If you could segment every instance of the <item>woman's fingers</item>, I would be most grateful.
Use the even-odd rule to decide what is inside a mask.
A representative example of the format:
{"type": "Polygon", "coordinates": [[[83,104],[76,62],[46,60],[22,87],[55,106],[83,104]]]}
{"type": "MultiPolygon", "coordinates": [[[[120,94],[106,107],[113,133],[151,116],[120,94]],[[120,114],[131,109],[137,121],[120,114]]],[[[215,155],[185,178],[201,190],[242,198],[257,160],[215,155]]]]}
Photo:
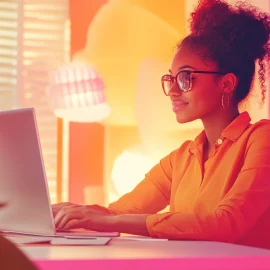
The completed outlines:
{"type": "Polygon", "coordinates": [[[84,205],[85,206],[77,205],[70,205],[68,206],[62,207],[58,212],[55,217],[55,225],[58,230],[63,229],[67,229],[67,224],[74,220],[76,220],[76,222],[72,223],[71,222],[72,226],[76,226],[76,228],[86,228],[87,224],[79,222],[79,221],[91,218],[94,216],[107,216],[111,214],[107,211],[106,211],[101,207],[97,205],[90,206],[84,205]]]}
{"type": "Polygon", "coordinates": [[[68,214],[72,212],[74,212],[75,207],[76,208],[79,208],[79,206],[73,205],[69,205],[71,206],[66,206],[61,208],[58,212],[55,217],[55,224],[56,228],[58,228],[60,223],[61,223],[61,220],[68,214]]]}
{"type": "Polygon", "coordinates": [[[55,217],[59,211],[63,208],[67,206],[69,206],[76,205],[68,202],[62,202],[64,203],[52,204],[51,208],[52,207],[53,216],[55,217]]]}
{"type": "Polygon", "coordinates": [[[61,216],[59,220],[56,224],[56,228],[59,229],[64,229],[65,227],[70,221],[75,220],[80,220],[84,219],[84,215],[83,217],[82,213],[78,212],[72,212],[65,214],[62,216],[61,216]]]}
{"type": "Polygon", "coordinates": [[[64,228],[66,230],[67,230],[82,228],[91,230],[90,226],[89,226],[91,222],[90,222],[89,218],[84,218],[86,219],[77,220],[79,219],[72,220],[67,223],[64,228]]]}

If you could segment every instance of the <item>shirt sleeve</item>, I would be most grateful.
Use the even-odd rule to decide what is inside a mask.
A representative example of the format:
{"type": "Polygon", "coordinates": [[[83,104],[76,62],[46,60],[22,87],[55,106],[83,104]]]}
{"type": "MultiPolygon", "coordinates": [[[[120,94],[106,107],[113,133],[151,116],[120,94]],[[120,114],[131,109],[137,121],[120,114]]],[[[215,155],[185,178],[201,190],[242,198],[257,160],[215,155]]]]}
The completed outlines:
{"type": "Polygon", "coordinates": [[[148,230],[150,235],[154,237],[173,239],[211,240],[215,241],[230,242],[235,242],[245,235],[251,229],[270,206],[270,141],[266,134],[270,134],[270,125],[268,121],[267,123],[254,130],[250,137],[246,150],[245,160],[242,168],[233,186],[214,211],[207,213],[185,213],[173,212],[151,215],[146,220],[148,230]]]}
{"type": "Polygon", "coordinates": [[[108,208],[110,212],[117,214],[153,214],[163,209],[168,205],[170,201],[170,197],[172,177],[172,166],[175,153],[176,150],[171,153],[165,157],[147,173],[144,179],[130,192],[126,194],[114,203],[110,204],[108,208]]]}

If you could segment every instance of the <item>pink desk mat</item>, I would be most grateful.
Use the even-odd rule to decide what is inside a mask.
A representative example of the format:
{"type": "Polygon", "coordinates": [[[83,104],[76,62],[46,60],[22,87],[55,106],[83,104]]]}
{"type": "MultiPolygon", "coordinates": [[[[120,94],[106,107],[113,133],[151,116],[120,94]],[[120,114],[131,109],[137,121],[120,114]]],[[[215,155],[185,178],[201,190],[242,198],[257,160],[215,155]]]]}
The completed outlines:
{"type": "Polygon", "coordinates": [[[111,259],[103,260],[38,260],[34,261],[40,270],[72,270],[70,269],[83,270],[95,269],[102,270],[112,270],[116,269],[119,270],[123,269],[134,270],[153,269],[157,270],[161,269],[180,270],[215,270],[235,269],[240,270],[242,269],[247,270],[263,270],[270,269],[270,256],[264,256],[246,257],[242,257],[224,258],[188,258],[144,259],[131,259],[115,260],[111,259]]]}

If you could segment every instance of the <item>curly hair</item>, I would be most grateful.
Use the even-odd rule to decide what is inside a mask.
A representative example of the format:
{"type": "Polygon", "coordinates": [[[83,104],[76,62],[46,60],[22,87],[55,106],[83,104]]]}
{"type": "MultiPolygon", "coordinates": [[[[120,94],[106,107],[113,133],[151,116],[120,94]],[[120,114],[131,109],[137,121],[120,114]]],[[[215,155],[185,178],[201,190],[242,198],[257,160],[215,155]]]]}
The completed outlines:
{"type": "Polygon", "coordinates": [[[258,72],[262,95],[262,103],[265,101],[266,89],[265,83],[267,74],[266,72],[270,57],[270,44],[269,40],[270,32],[270,21],[269,14],[261,12],[255,7],[245,2],[238,2],[234,7],[221,0],[200,0],[196,9],[191,13],[190,24],[191,33],[178,45],[178,48],[187,45],[205,58],[216,62],[220,71],[228,73],[232,71],[238,78],[238,84],[234,96],[234,101],[238,104],[246,98],[250,92],[253,84],[255,71],[255,64],[258,60],[259,68],[258,72]]]}

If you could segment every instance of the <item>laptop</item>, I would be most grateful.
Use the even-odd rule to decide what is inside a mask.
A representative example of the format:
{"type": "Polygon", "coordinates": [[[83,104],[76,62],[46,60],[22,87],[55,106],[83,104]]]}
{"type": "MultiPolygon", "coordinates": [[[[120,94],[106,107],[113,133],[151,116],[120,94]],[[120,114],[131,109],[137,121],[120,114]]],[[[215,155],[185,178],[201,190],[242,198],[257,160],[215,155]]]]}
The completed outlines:
{"type": "Polygon", "coordinates": [[[37,125],[34,108],[24,108],[5,111],[0,111],[0,203],[6,203],[6,206],[0,209],[0,231],[4,232],[24,234],[40,236],[55,236],[66,237],[77,236],[81,238],[96,237],[116,237],[120,235],[118,232],[105,232],[83,231],[57,232],[55,227],[44,166],[41,149],[37,125]]]}

